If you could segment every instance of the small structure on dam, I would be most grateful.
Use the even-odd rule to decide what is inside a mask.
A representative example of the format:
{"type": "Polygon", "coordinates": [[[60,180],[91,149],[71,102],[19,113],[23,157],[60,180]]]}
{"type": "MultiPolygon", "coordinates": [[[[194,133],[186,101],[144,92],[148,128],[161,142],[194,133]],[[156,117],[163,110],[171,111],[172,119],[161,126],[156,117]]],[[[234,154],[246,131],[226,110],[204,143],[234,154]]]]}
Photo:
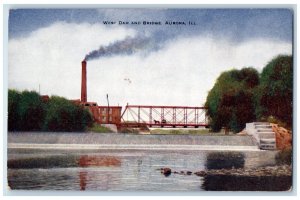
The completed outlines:
{"type": "Polygon", "coordinates": [[[253,136],[256,140],[260,149],[271,150],[275,150],[276,148],[276,135],[271,126],[270,123],[266,122],[254,122],[252,123],[247,123],[246,126],[246,131],[249,135],[253,136]]]}

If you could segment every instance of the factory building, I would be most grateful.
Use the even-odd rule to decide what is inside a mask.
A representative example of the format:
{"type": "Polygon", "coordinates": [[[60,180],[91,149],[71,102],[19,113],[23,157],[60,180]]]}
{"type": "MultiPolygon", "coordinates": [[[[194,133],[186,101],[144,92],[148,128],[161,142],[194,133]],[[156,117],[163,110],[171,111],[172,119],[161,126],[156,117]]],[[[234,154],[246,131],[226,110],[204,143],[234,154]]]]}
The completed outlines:
{"type": "Polygon", "coordinates": [[[122,107],[118,106],[111,106],[109,107],[105,106],[98,106],[100,115],[99,116],[99,123],[102,124],[120,124],[121,122],[121,111],[122,107]]]}
{"type": "Polygon", "coordinates": [[[88,108],[93,116],[95,122],[96,122],[100,124],[120,124],[121,122],[121,115],[122,107],[120,106],[100,106],[95,102],[88,102],[87,99],[87,85],[86,80],[87,82],[86,73],[86,65],[87,65],[86,61],[82,61],[82,69],[81,90],[81,99],[80,104],[88,108]]]}

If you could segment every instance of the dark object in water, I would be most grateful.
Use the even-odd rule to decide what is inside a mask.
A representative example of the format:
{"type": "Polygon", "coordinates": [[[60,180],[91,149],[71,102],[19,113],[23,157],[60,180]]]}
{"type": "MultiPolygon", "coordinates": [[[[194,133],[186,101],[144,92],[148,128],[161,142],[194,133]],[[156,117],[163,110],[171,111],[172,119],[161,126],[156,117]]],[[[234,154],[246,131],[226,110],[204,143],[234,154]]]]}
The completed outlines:
{"type": "Polygon", "coordinates": [[[207,172],[203,171],[201,171],[193,173],[198,176],[201,176],[202,177],[207,175],[207,172]]]}
{"type": "Polygon", "coordinates": [[[166,177],[170,175],[172,171],[171,170],[170,168],[162,168],[161,171],[161,173],[165,175],[166,177]]]}

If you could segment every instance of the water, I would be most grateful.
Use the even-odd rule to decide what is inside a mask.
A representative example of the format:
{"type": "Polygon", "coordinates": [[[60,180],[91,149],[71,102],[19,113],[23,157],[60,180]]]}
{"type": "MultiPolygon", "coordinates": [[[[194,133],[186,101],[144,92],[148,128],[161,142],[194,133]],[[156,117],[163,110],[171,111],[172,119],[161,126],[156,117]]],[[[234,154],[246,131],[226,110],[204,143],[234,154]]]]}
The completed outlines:
{"type": "Polygon", "coordinates": [[[272,152],[267,155],[270,159],[266,159],[266,155],[261,152],[230,152],[224,153],[220,152],[200,151],[192,151],[186,152],[178,151],[139,151],[79,152],[69,151],[65,152],[57,151],[47,152],[32,150],[10,150],[9,155],[10,159],[8,163],[8,176],[9,186],[13,189],[46,190],[86,190],[109,191],[187,191],[198,191],[203,190],[203,178],[193,175],[186,175],[172,174],[167,177],[160,173],[160,168],[164,167],[168,167],[176,171],[188,170],[194,172],[208,168],[223,168],[240,167],[251,168],[259,166],[275,164],[272,152]],[[221,154],[224,157],[220,158],[221,154]]]}
{"type": "MultiPolygon", "coordinates": [[[[160,168],[168,167],[175,171],[190,171],[194,172],[207,169],[230,168],[255,168],[260,166],[275,165],[275,151],[261,151],[259,150],[251,151],[240,149],[239,151],[207,150],[181,150],[171,149],[167,150],[139,149],[116,150],[94,149],[46,149],[8,148],[8,182],[11,189],[20,190],[75,190],[98,191],[195,191],[218,190],[245,190],[245,188],[239,188],[235,181],[237,180],[232,180],[233,185],[228,188],[222,188],[218,187],[225,181],[214,178],[207,178],[199,177],[193,174],[189,175],[172,174],[167,177],[160,173],[160,168]]],[[[92,135],[93,141],[103,139],[102,142],[108,144],[132,144],[137,143],[137,138],[142,138],[141,143],[151,145],[155,142],[159,144],[194,144],[203,143],[203,138],[193,136],[185,137],[162,137],[158,136],[144,137],[136,136],[112,135],[110,138],[108,134],[100,135],[92,135]]],[[[9,134],[9,143],[27,143],[32,140],[35,143],[53,143],[59,140],[61,144],[67,142],[61,138],[72,137],[73,143],[83,144],[82,136],[90,140],[86,135],[72,135],[67,136],[58,134],[39,136],[29,139],[28,135],[9,134]]],[[[266,180],[258,182],[255,190],[259,190],[261,184],[266,184],[270,181],[270,185],[283,180],[266,180]]],[[[223,140],[222,145],[228,145],[233,142],[228,139],[223,140]]],[[[237,138],[237,146],[241,145],[240,141],[245,142],[245,139],[237,138]]],[[[275,188],[268,188],[265,190],[278,190],[275,188]]],[[[253,190],[253,188],[246,188],[246,190],[253,190]]],[[[35,136],[36,133],[29,133],[35,136]]],[[[236,140],[233,136],[232,141],[236,140]]],[[[217,141],[214,137],[213,142],[217,141]]]]}

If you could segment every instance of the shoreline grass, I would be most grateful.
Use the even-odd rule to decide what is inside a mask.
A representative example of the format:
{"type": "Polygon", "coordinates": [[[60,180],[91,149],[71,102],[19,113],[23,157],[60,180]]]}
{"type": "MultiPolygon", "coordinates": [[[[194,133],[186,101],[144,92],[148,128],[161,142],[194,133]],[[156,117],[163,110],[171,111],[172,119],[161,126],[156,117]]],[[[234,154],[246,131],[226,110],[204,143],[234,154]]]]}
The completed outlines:
{"type": "Polygon", "coordinates": [[[87,132],[100,133],[111,133],[114,132],[110,129],[106,127],[100,125],[96,123],[95,123],[91,126],[93,127],[88,127],[87,132]]]}
{"type": "Polygon", "coordinates": [[[225,135],[221,133],[214,133],[209,131],[209,129],[152,129],[151,131],[150,129],[150,134],[154,134],[169,135],[178,135],[182,134],[191,135],[218,135],[220,134],[225,135]]]}

